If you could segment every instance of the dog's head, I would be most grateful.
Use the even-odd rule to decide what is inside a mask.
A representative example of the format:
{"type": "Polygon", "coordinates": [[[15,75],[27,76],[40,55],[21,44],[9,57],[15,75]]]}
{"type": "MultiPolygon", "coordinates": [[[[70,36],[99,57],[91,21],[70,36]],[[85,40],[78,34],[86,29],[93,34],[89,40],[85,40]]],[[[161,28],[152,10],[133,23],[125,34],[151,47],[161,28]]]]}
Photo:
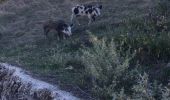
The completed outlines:
{"type": "Polygon", "coordinates": [[[98,7],[100,10],[104,7],[102,5],[98,5],[98,7]]]}
{"type": "Polygon", "coordinates": [[[70,36],[72,35],[72,30],[73,24],[69,25],[68,24],[64,24],[63,26],[63,30],[62,31],[65,35],[70,36]]]}
{"type": "Polygon", "coordinates": [[[97,12],[96,11],[98,17],[99,16],[101,15],[101,9],[104,7],[101,5],[97,5],[95,8],[97,12]]]}

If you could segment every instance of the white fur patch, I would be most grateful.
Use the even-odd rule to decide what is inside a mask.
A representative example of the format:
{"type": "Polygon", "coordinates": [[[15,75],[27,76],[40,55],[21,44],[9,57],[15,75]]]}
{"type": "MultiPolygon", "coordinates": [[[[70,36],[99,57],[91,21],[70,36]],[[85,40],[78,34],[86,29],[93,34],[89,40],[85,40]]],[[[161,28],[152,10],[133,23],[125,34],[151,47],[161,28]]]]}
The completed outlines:
{"type": "Polygon", "coordinates": [[[96,8],[97,12],[97,14],[95,15],[100,16],[101,15],[100,10],[99,8],[96,8]]]}
{"type": "Polygon", "coordinates": [[[70,36],[72,35],[71,29],[70,25],[69,28],[68,26],[66,30],[65,28],[62,32],[67,35],[70,36]]]}

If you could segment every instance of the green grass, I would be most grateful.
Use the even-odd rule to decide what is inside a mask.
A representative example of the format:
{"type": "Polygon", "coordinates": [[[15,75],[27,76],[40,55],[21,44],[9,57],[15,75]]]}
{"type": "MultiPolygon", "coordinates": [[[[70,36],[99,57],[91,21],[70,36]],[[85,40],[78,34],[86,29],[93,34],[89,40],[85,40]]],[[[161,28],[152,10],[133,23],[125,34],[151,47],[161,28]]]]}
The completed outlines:
{"type": "MultiPolygon", "coordinates": [[[[105,12],[105,16],[100,17],[107,17],[109,20],[100,20],[88,27],[84,26],[77,26],[81,30],[76,30],[71,38],[64,40],[56,40],[56,38],[51,36],[51,40],[50,41],[45,38],[39,28],[37,33],[32,32],[28,27],[28,32],[11,32],[7,34],[2,34],[0,54],[0,61],[19,65],[23,68],[30,71],[35,75],[37,74],[41,78],[50,76],[55,78],[51,79],[46,80],[53,83],[57,83],[64,87],[68,85],[77,86],[94,98],[102,100],[111,100],[114,98],[117,100],[130,98],[131,99],[148,99],[168,98],[169,89],[166,88],[169,80],[170,71],[166,64],[169,63],[170,57],[170,36],[169,27],[163,27],[169,25],[169,17],[166,16],[168,10],[164,7],[158,6],[160,12],[162,8],[164,13],[153,12],[153,17],[139,17],[138,12],[134,14],[129,11],[120,12],[124,7],[125,9],[128,2],[121,1],[116,4],[123,4],[112,13],[105,12]],[[159,25],[156,25],[158,18],[155,23],[155,16],[162,16],[162,14],[167,18],[165,22],[164,18],[159,25]],[[118,22],[114,23],[112,15],[120,13],[118,22]],[[122,16],[128,12],[132,14],[128,16],[122,16]],[[157,93],[156,91],[160,91],[162,93],[157,93]],[[30,38],[30,41],[26,40],[30,38]]],[[[25,15],[26,16],[33,20],[38,19],[38,16],[32,18],[28,15],[34,10],[27,7],[21,11],[17,11],[19,16],[25,15]],[[25,9],[29,9],[29,13],[25,14],[25,9]]],[[[4,18],[3,15],[0,19],[4,25],[8,25],[9,18],[4,18]]],[[[137,4],[142,2],[133,2],[129,7],[130,10],[137,4]]],[[[107,1],[106,5],[110,6],[107,1]]],[[[33,9],[42,9],[40,8],[35,8],[33,9]]]]}
{"type": "MultiPolygon", "coordinates": [[[[158,32],[154,34],[150,34],[142,33],[143,32],[141,28],[134,28],[135,30],[132,30],[136,25],[141,25],[140,22],[133,22],[131,27],[129,24],[128,27],[126,25],[120,26],[116,29],[112,30],[112,27],[98,26],[99,30],[94,30],[85,32],[87,36],[79,39],[79,35],[75,35],[71,38],[66,40],[57,40],[49,41],[44,39],[27,44],[23,44],[12,47],[7,47],[0,50],[0,60],[3,62],[15,63],[23,66],[24,69],[30,70],[34,73],[39,73],[40,75],[47,76],[52,75],[56,78],[51,82],[58,81],[63,85],[71,84],[71,85],[80,87],[81,89],[90,94],[97,99],[105,99],[107,100],[112,99],[113,94],[117,96],[117,98],[120,96],[119,91],[124,87],[124,95],[128,96],[133,93],[132,87],[139,88],[142,87],[134,86],[137,81],[139,73],[147,72],[149,73],[154,71],[154,64],[159,62],[164,61],[165,63],[169,61],[170,49],[169,51],[170,46],[169,43],[170,37],[169,33],[165,32],[158,32]],[[126,34],[129,32],[141,32],[138,34],[126,34]],[[141,63],[140,67],[136,67],[137,61],[140,65],[141,63]]],[[[169,71],[166,68],[163,70],[160,68],[161,73],[159,73],[159,78],[151,76],[163,84],[167,84],[167,80],[163,80],[169,75],[169,71]]],[[[144,97],[147,95],[143,94],[144,96],[143,98],[150,98],[148,97],[144,97]]],[[[165,66],[160,66],[161,67],[165,66]]]]}
{"type": "MultiPolygon", "coordinates": [[[[169,33],[165,32],[159,32],[156,34],[136,34],[132,35],[126,34],[130,29],[126,26],[120,26],[116,29],[112,30],[112,27],[107,27],[99,26],[101,30],[92,30],[92,32],[85,32],[87,36],[85,36],[82,38],[78,39],[79,35],[75,35],[71,38],[66,40],[57,40],[49,41],[44,39],[27,44],[23,44],[13,47],[7,47],[0,50],[0,55],[2,63],[3,62],[15,63],[24,66],[24,69],[30,70],[34,73],[38,73],[44,76],[55,75],[55,81],[59,81],[61,85],[62,84],[71,84],[74,86],[78,86],[86,92],[90,94],[97,99],[111,99],[113,94],[119,92],[123,88],[125,89],[124,92],[126,95],[130,95],[131,89],[136,82],[137,82],[136,78],[139,73],[154,71],[156,70],[152,70],[156,61],[163,61],[165,62],[169,60],[169,49],[170,47],[167,41],[169,41],[170,39],[169,33]],[[138,60],[142,67],[135,67],[138,60]],[[144,51],[144,55],[140,54],[143,51],[140,51],[141,48],[148,51],[144,51]],[[146,63],[142,63],[143,60],[146,63]],[[150,66],[148,68],[144,66],[150,66]]],[[[164,75],[165,70],[160,69],[161,73],[159,73],[161,78],[166,78],[169,74],[168,69],[164,75]]],[[[158,78],[154,77],[159,82],[163,81],[158,78]]],[[[133,31],[138,33],[138,29],[133,31]]],[[[165,80],[163,84],[166,84],[167,80],[165,80]]],[[[135,23],[139,26],[141,24],[135,23]]]]}

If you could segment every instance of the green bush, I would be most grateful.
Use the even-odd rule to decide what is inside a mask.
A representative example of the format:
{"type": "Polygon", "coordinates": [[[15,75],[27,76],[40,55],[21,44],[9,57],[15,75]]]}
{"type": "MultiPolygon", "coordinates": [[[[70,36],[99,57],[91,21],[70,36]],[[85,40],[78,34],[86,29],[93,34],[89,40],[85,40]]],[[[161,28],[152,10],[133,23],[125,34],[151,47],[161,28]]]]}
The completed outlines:
{"type": "MultiPolygon", "coordinates": [[[[150,58],[150,61],[148,63],[151,63],[149,64],[156,62],[158,60],[164,60],[164,62],[167,62],[170,58],[170,44],[169,46],[170,38],[170,33],[159,33],[155,34],[143,34],[135,36],[124,35],[120,36],[116,36],[115,39],[116,43],[120,44],[118,48],[122,51],[122,54],[130,48],[131,52],[136,52],[136,57],[135,59],[141,60],[145,60],[150,58]]],[[[144,62],[146,63],[148,62],[144,62]]]]}
{"type": "Polygon", "coordinates": [[[132,91],[133,89],[133,94],[131,95],[126,95],[126,93],[125,93],[123,88],[122,87],[121,91],[116,93],[115,91],[114,95],[113,100],[128,100],[126,99],[133,100],[169,100],[170,98],[170,89],[166,87],[161,86],[163,85],[157,85],[159,84],[155,81],[156,82],[152,83],[149,81],[149,77],[148,74],[144,73],[143,75],[139,74],[138,73],[137,77],[138,75],[137,84],[133,85],[132,91]]]}
{"type": "MultiPolygon", "coordinates": [[[[110,41],[106,41],[106,39],[100,39],[102,40],[98,40],[94,43],[92,48],[88,48],[82,49],[82,54],[83,52],[81,59],[85,67],[85,72],[88,73],[86,74],[92,78],[89,81],[89,85],[92,85],[91,88],[92,86],[91,90],[94,96],[104,100],[107,100],[112,98],[112,95],[116,89],[119,90],[119,83],[120,85],[122,80],[126,81],[129,77],[127,76],[125,79],[124,75],[127,74],[127,75],[130,74],[131,71],[127,71],[129,66],[129,60],[132,58],[128,57],[124,58],[125,57],[120,57],[119,53],[117,52],[116,47],[113,40],[109,42],[110,41]]],[[[131,79],[133,77],[132,75],[131,79]]],[[[128,83],[127,84],[128,86],[128,83]]],[[[124,85],[125,87],[125,84],[124,85]]]]}

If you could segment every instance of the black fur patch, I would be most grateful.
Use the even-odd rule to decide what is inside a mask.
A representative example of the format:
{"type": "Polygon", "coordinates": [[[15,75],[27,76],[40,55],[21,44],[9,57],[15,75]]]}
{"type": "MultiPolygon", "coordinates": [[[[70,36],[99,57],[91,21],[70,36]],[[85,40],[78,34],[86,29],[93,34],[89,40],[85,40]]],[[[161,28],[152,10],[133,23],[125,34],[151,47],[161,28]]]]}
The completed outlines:
{"type": "Polygon", "coordinates": [[[84,12],[87,14],[88,14],[88,11],[84,12]]]}
{"type": "Polygon", "coordinates": [[[93,11],[91,8],[87,10],[89,11],[88,12],[91,14],[93,11]]]}
{"type": "Polygon", "coordinates": [[[79,12],[79,9],[77,8],[74,9],[74,13],[76,16],[79,12]]]}
{"type": "Polygon", "coordinates": [[[80,7],[80,9],[83,9],[83,7],[80,7]]]}
{"type": "Polygon", "coordinates": [[[95,21],[95,16],[96,15],[92,16],[93,21],[95,21]]]}
{"type": "Polygon", "coordinates": [[[97,8],[102,9],[102,5],[101,5],[97,8]]]}
{"type": "Polygon", "coordinates": [[[87,7],[85,5],[84,10],[87,10],[87,7]]]}
{"type": "MultiPolygon", "coordinates": [[[[76,17],[81,16],[88,16],[89,20],[89,24],[91,21],[95,21],[97,16],[100,16],[100,10],[102,9],[102,5],[98,6],[99,5],[78,5],[74,7],[73,10],[74,12],[73,13],[76,17]]],[[[73,21],[73,16],[72,19],[73,21]]]]}

